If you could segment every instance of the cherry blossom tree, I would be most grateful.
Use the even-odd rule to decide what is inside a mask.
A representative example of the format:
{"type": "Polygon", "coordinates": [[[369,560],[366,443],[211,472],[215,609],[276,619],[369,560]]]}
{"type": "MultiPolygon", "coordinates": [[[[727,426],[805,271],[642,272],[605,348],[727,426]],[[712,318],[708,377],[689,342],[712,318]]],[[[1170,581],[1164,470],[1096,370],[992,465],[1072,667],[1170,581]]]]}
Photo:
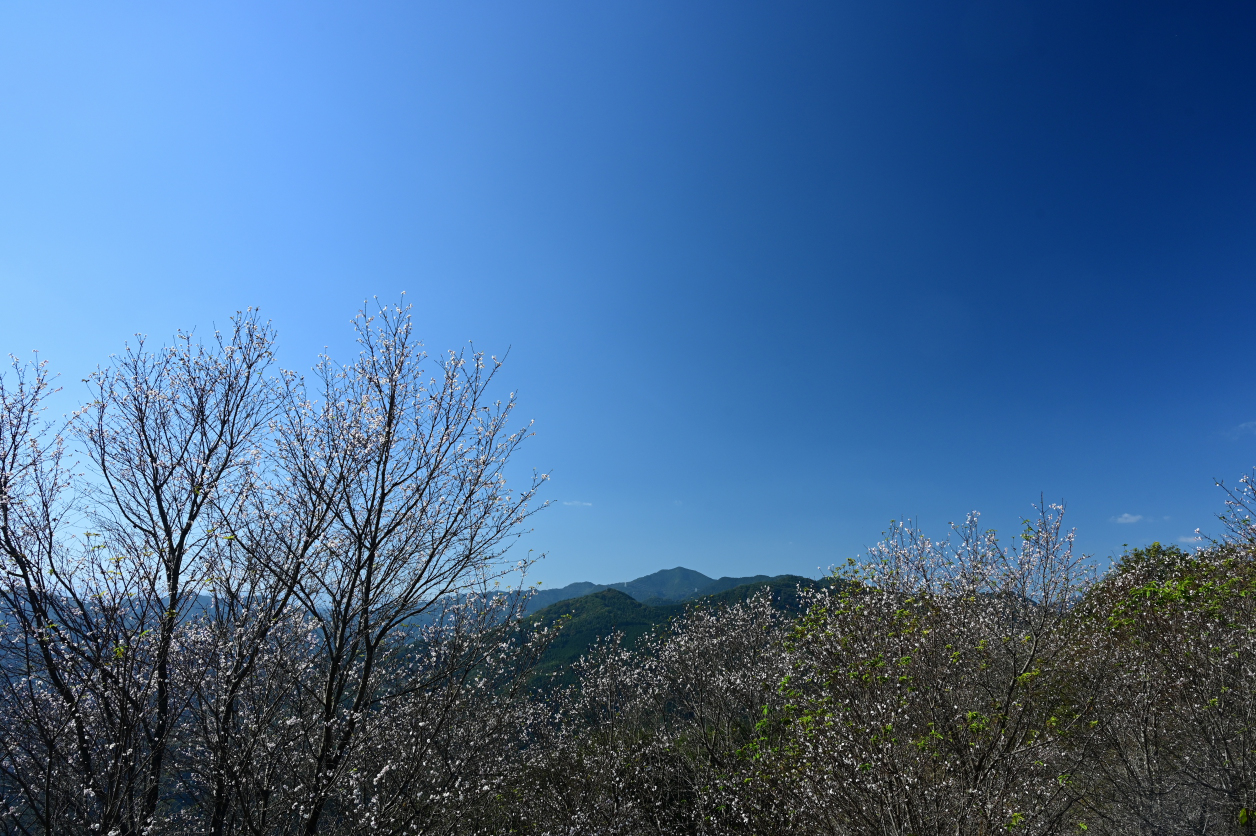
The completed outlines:
{"type": "Polygon", "coordinates": [[[710,833],[740,832],[749,818],[743,807],[754,803],[744,791],[750,765],[741,752],[751,741],[766,707],[780,708],[777,684],[786,671],[781,646],[789,620],[765,592],[746,602],[716,607],[693,607],[664,631],[646,635],[633,647],[624,646],[620,634],[608,637],[577,665],[577,683],[547,698],[531,743],[517,764],[510,827],[515,832],[569,834],[710,833]]]}
{"type": "Polygon", "coordinates": [[[274,331],[250,311],[205,342],[180,334],[172,345],[152,351],[142,339],[88,379],[91,399],[61,431],[43,416],[53,386],[44,366],[16,364],[0,386],[0,609],[0,714],[6,731],[0,767],[4,803],[0,823],[13,832],[208,833],[353,832],[382,821],[404,833],[425,821],[414,800],[429,791],[432,760],[416,753],[429,744],[445,754],[444,773],[465,784],[493,747],[469,747],[461,730],[473,705],[484,718],[523,681],[520,667],[544,645],[540,637],[513,636],[523,598],[497,586],[527,564],[504,559],[530,513],[541,475],[514,493],[505,485],[506,464],[530,432],[506,427],[515,402],[488,396],[500,363],[478,354],[449,354],[427,378],[407,310],[394,305],[356,319],[361,354],[345,367],[322,359],[312,395],[300,375],[273,372],[274,331]],[[362,779],[368,769],[392,795],[368,795],[362,779]],[[76,444],[86,467],[69,464],[69,445],[76,444]]]}
{"type": "Polygon", "coordinates": [[[1011,829],[1031,833],[1062,832],[1071,826],[1080,775],[1095,735],[1097,679],[1081,661],[1091,657],[1084,626],[1072,610],[1093,580],[1084,558],[1073,553],[1072,534],[1062,529],[1059,508],[1042,508],[1012,549],[1000,545],[993,532],[980,530],[975,514],[955,530],[955,539],[937,543],[908,524],[897,524],[862,565],[853,565],[844,585],[818,592],[788,642],[793,668],[783,685],[790,702],[781,716],[787,732],[779,744],[760,746],[760,791],[787,799],[792,828],[831,834],[990,833],[1011,829]]]}
{"type": "Polygon", "coordinates": [[[191,698],[192,681],[181,666],[194,651],[183,642],[184,625],[193,617],[214,561],[216,504],[242,493],[256,446],[265,432],[271,404],[264,376],[273,335],[251,312],[235,319],[231,332],[201,344],[182,334],[171,347],[149,352],[142,340],[87,379],[93,399],[74,416],[68,428],[93,468],[88,478],[65,466],[65,442],[34,418],[50,390],[45,370],[15,368],[16,391],[4,400],[3,534],[6,583],[2,594],[7,626],[14,626],[3,667],[13,706],[39,729],[41,761],[45,763],[43,788],[13,773],[31,810],[44,809],[42,829],[56,829],[54,821],[126,833],[148,830],[157,816],[175,731],[191,698]]]}
{"type": "MultiPolygon", "coordinates": [[[[1095,762],[1103,781],[1089,802],[1100,833],[1245,833],[1256,820],[1256,577],[1249,518],[1231,513],[1232,537],[1192,553],[1158,544],[1131,552],[1096,592],[1096,611],[1107,616],[1101,627],[1118,653],[1104,672],[1111,686],[1104,712],[1104,752],[1095,762]]],[[[1239,512],[1250,498],[1250,483],[1244,482],[1241,493],[1232,496],[1231,512],[1239,512]]]]}

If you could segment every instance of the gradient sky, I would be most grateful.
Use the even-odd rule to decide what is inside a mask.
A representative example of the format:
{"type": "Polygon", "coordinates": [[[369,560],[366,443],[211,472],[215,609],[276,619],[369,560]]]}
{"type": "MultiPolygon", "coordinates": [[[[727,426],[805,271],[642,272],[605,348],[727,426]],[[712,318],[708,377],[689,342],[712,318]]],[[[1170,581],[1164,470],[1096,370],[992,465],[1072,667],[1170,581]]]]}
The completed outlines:
{"type": "Polygon", "coordinates": [[[62,375],[68,404],[84,394],[78,380],[138,331],[163,339],[179,328],[210,329],[244,306],[259,306],[280,328],[283,364],[305,370],[322,348],[349,357],[351,316],[367,297],[411,300],[427,345],[511,352],[503,377],[537,427],[518,464],[552,471],[551,501],[524,547],[548,553],[533,579],[614,581],[681,564],[713,576],[790,572],[813,575],[874,543],[891,518],[913,517],[934,534],[972,509],[1009,534],[1040,496],[1066,502],[1082,548],[1104,559],[1133,545],[1213,531],[1223,498],[1213,480],[1235,481],[1256,463],[1256,9],[1251,3],[906,2],[832,3],[7,3],[0,7],[0,352],[40,351],[62,375]]]}

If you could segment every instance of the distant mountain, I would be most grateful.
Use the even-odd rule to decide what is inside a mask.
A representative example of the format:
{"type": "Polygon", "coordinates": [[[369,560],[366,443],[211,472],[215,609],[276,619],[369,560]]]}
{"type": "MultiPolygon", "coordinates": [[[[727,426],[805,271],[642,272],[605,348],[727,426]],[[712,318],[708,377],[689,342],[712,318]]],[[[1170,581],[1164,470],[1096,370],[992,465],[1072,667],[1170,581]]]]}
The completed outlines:
{"type": "Polygon", "coordinates": [[[596,584],[581,581],[558,589],[540,590],[532,595],[526,613],[534,613],[556,603],[609,589],[621,591],[638,602],[660,605],[681,602],[714,594],[750,584],[760,584],[773,579],[768,575],[759,575],[748,577],[724,577],[713,579],[699,572],[682,567],[662,570],[634,580],[609,584],[596,584]]]}
{"type": "Polygon", "coordinates": [[[528,601],[527,612],[535,612],[555,603],[566,600],[591,594],[609,588],[607,585],[601,585],[588,582],[577,582],[561,588],[553,589],[543,589],[536,591],[528,601]]]}
{"type": "Polygon", "coordinates": [[[674,602],[701,594],[702,590],[713,582],[711,578],[699,572],[680,567],[668,570],[662,570],[631,581],[608,585],[612,588],[620,590],[638,601],[660,600],[674,602]]]}
{"type": "Polygon", "coordinates": [[[744,600],[764,588],[770,589],[777,604],[787,611],[800,610],[799,588],[813,588],[828,582],[793,575],[755,576],[750,583],[730,585],[726,582],[743,579],[722,578],[698,588],[717,590],[708,595],[690,595],[680,601],[663,599],[657,592],[668,591],[674,595],[682,595],[691,587],[692,576],[706,577],[690,570],[675,569],[659,572],[636,581],[604,587],[592,593],[559,601],[534,612],[528,619],[539,625],[551,625],[561,620],[563,628],[538,664],[532,682],[542,688],[574,682],[569,666],[588,652],[598,639],[622,631],[624,645],[631,646],[645,633],[666,624],[685,612],[686,604],[696,606],[731,604],[744,600]],[[637,600],[619,587],[628,587],[642,594],[653,594],[648,603],[637,600]]]}

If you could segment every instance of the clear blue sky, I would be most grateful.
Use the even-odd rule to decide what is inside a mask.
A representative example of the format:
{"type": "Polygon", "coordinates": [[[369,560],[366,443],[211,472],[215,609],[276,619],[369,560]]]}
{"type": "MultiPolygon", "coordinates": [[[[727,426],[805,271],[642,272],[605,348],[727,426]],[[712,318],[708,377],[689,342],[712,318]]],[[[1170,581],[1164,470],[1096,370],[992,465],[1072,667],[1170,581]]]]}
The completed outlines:
{"type": "Polygon", "coordinates": [[[521,464],[553,471],[549,508],[526,544],[550,555],[534,575],[548,584],[618,580],[681,564],[709,574],[814,573],[871,545],[891,518],[913,517],[935,533],[973,508],[1009,534],[1039,495],[1066,501],[1082,547],[1102,557],[1154,539],[1175,542],[1212,523],[1222,499],[1212,479],[1234,481],[1256,463],[1256,11],[1251,3],[877,2],[853,3],[7,3],[0,7],[0,352],[42,351],[77,399],[81,376],[134,334],[212,327],[243,306],[259,305],[280,328],[284,364],[307,369],[322,346],[348,357],[350,317],[366,296],[411,299],[429,347],[512,348],[505,378],[538,431],[521,464]]]}

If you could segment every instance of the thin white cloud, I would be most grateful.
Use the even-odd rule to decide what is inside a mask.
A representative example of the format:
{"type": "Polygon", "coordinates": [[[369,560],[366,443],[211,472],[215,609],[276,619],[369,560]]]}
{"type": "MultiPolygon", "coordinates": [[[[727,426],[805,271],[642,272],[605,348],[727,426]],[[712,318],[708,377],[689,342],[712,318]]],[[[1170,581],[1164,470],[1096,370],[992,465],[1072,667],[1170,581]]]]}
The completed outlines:
{"type": "Polygon", "coordinates": [[[1119,516],[1110,518],[1110,522],[1121,524],[1128,524],[1137,523],[1145,518],[1141,515],[1133,515],[1128,513],[1124,513],[1119,516]]]}
{"type": "Polygon", "coordinates": [[[594,504],[590,502],[576,501],[564,501],[563,505],[567,506],[590,507],[594,504]]]}
{"type": "Polygon", "coordinates": [[[1203,541],[1203,536],[1190,536],[1188,537],[1178,537],[1178,542],[1185,544],[1195,544],[1203,541]]]}
{"type": "Polygon", "coordinates": [[[1232,440],[1236,440],[1242,436],[1256,434],[1256,421],[1250,421],[1238,425],[1230,430],[1227,434],[1232,440]]]}

